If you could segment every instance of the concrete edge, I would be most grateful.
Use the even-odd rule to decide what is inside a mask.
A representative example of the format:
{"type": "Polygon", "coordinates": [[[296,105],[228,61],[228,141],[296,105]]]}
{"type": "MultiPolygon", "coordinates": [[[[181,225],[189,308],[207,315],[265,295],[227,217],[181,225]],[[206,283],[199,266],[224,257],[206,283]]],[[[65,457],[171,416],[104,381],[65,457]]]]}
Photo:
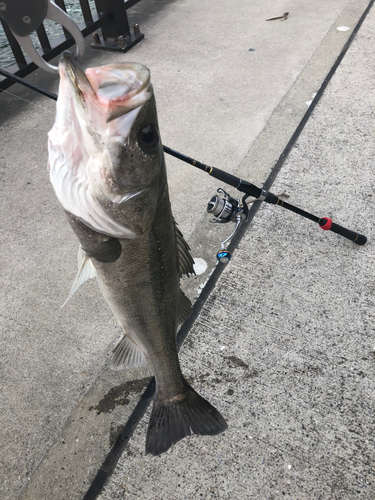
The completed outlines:
{"type": "MultiPolygon", "coordinates": [[[[271,188],[270,175],[273,179],[277,175],[276,170],[280,168],[295,140],[313,111],[316,104],[328,81],[330,74],[344,54],[361,23],[371,7],[373,0],[349,0],[346,6],[340,13],[335,22],[330,29],[286,94],[272,113],[264,127],[237,168],[231,173],[260,187],[271,188]],[[337,27],[342,25],[350,26],[351,30],[344,32],[337,31],[337,27]],[[252,172],[260,172],[256,178],[252,177],[252,172]],[[308,106],[307,101],[312,101],[308,106]]],[[[182,287],[185,293],[191,298],[197,299],[200,291],[207,282],[216,266],[216,253],[220,248],[220,241],[230,235],[227,225],[215,225],[210,223],[210,218],[206,216],[199,223],[188,241],[192,249],[199,249],[199,256],[209,264],[205,273],[193,279],[182,281],[182,287]]],[[[233,196],[238,197],[238,191],[217,181],[218,185],[226,188],[233,196]]]]}
{"type": "Polygon", "coordinates": [[[252,179],[245,178],[250,166],[255,166],[254,171],[265,170],[264,165],[268,165],[267,177],[287,146],[289,141],[310,107],[314,107],[317,101],[317,95],[335,64],[353,35],[357,31],[358,23],[362,24],[363,16],[366,16],[373,3],[373,0],[349,0],[346,6],[341,12],[320,45],[315,51],[285,96],[274,111],[239,166],[235,171],[235,175],[253,183],[252,179]],[[338,32],[337,26],[348,26],[351,30],[338,32]]]}

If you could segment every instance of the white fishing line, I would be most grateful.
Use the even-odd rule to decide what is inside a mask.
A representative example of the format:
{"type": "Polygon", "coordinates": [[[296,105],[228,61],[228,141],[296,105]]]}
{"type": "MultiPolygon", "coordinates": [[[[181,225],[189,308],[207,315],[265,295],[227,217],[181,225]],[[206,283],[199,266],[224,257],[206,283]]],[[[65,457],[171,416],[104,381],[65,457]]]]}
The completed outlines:
{"type": "Polygon", "coordinates": [[[42,106],[41,106],[16,95],[6,90],[2,90],[1,92],[5,92],[5,93],[10,95],[18,99],[28,103],[28,104],[32,104],[31,105],[44,110],[44,111],[48,112],[51,111],[47,109],[42,106]]]}

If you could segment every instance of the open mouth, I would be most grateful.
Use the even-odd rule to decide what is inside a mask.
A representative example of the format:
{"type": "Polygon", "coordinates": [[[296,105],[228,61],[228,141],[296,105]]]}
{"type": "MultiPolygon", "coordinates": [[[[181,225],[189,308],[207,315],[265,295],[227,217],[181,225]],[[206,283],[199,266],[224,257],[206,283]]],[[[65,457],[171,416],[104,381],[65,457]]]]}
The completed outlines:
{"type": "Polygon", "coordinates": [[[128,100],[140,93],[146,88],[150,81],[150,73],[148,69],[140,64],[132,63],[126,63],[119,65],[111,65],[95,68],[87,68],[86,75],[97,95],[100,100],[105,101],[114,101],[118,102],[122,100],[128,100]]]}
{"type": "Polygon", "coordinates": [[[123,64],[103,66],[96,68],[88,68],[85,73],[92,87],[96,93],[98,101],[102,107],[107,110],[107,122],[119,117],[144,104],[152,96],[152,88],[150,82],[150,71],[145,66],[135,63],[123,63],[123,64]]]}
{"type": "Polygon", "coordinates": [[[67,77],[78,93],[86,102],[89,97],[98,103],[105,112],[107,122],[119,117],[144,104],[152,96],[152,87],[150,83],[150,71],[143,65],[136,63],[125,63],[92,68],[89,68],[85,71],[81,68],[71,53],[66,51],[62,55],[60,59],[60,64],[62,68],[62,75],[67,77]]]}

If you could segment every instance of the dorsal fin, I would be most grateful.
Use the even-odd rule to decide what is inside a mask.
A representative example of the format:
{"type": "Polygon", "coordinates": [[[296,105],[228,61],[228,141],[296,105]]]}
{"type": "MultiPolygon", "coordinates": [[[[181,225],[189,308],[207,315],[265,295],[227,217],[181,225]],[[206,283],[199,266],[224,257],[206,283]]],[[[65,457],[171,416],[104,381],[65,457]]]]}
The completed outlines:
{"type": "Polygon", "coordinates": [[[180,275],[185,274],[187,275],[192,274],[196,275],[193,267],[194,261],[190,253],[190,248],[183,236],[180,230],[178,229],[176,221],[174,221],[176,239],[178,254],[179,267],[179,271],[180,275]]]}

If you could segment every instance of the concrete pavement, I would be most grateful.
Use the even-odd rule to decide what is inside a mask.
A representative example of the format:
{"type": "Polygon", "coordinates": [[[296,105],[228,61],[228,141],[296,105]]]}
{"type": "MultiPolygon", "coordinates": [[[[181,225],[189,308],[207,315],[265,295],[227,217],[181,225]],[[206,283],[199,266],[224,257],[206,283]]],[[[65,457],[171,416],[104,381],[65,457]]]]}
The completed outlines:
{"type": "Polygon", "coordinates": [[[106,500],[117,498],[170,499],[217,498],[234,500],[257,499],[373,499],[375,495],[374,461],[375,457],[374,426],[375,375],[374,284],[375,266],[373,245],[374,231],[375,91],[375,64],[373,46],[375,12],[372,11],[336,72],[273,185],[273,192],[288,192],[294,203],[366,234],[370,241],[363,248],[332,234],[325,234],[314,224],[276,207],[263,205],[211,293],[182,350],[181,359],[186,372],[199,392],[210,398],[228,419],[229,429],[225,434],[215,437],[190,437],[161,457],[145,456],[143,447],[149,412],[145,415],[99,499],[106,500]]]}
{"type": "MultiPolygon", "coordinates": [[[[221,410],[230,423],[228,432],[216,438],[188,438],[159,459],[143,457],[146,415],[101,497],[182,498],[344,498],[372,498],[374,491],[372,471],[373,337],[373,297],[371,245],[360,248],[275,207],[262,207],[198,318],[181,354],[183,370],[196,388],[221,410]]],[[[55,104],[13,86],[15,97],[1,94],[1,157],[4,192],[2,200],[4,232],[1,273],[3,282],[2,387],[5,394],[0,408],[2,473],[0,494],[13,499],[23,485],[19,498],[82,498],[118,434],[136,405],[149,377],[148,370],[111,373],[105,361],[120,332],[93,283],[87,284],[64,310],[60,310],[75,274],[76,243],[55,199],[46,174],[46,134],[53,122],[55,104]]],[[[330,2],[230,2],[219,7],[202,2],[141,2],[132,12],[148,38],[125,57],[151,67],[164,144],[258,184],[265,181],[308,107],[369,2],[334,1],[330,2]],[[289,10],[289,20],[265,23],[266,18],[289,10]],[[344,24],[349,31],[336,30],[344,24]]],[[[374,157],[374,63],[371,12],[272,188],[274,192],[288,191],[290,202],[371,236],[373,214],[371,161],[374,157]]],[[[167,157],[173,211],[195,254],[210,263],[207,273],[185,285],[192,299],[208,276],[223,232],[204,219],[204,206],[220,183],[167,157]]],[[[88,53],[86,64],[93,66],[118,60],[118,55],[88,53]]],[[[57,91],[57,81],[39,72],[30,79],[57,91]]]]}

